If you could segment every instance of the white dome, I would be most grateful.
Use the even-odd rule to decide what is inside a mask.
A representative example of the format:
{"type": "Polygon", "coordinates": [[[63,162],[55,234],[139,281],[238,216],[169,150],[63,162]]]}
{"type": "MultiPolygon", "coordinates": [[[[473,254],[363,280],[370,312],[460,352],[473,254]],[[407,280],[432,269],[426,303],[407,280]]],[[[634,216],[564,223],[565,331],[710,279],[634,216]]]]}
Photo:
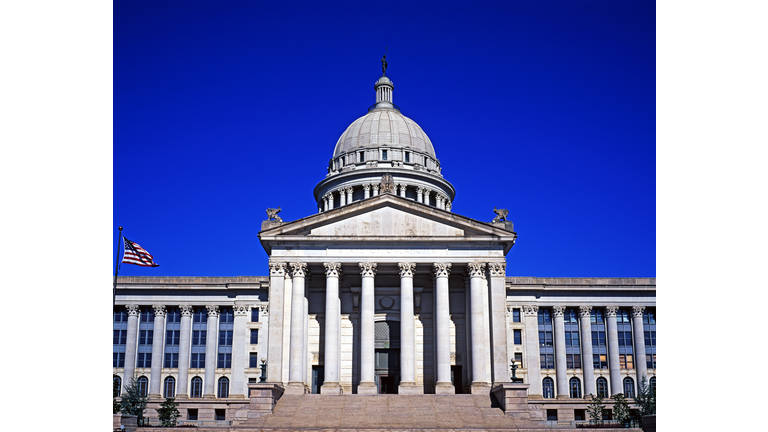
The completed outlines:
{"type": "Polygon", "coordinates": [[[333,159],[345,153],[349,153],[361,148],[375,148],[386,146],[397,148],[408,148],[413,151],[424,153],[436,160],[436,157],[432,143],[426,134],[417,123],[401,114],[398,110],[390,108],[375,108],[366,115],[355,120],[340,137],[335,147],[333,159]]]}

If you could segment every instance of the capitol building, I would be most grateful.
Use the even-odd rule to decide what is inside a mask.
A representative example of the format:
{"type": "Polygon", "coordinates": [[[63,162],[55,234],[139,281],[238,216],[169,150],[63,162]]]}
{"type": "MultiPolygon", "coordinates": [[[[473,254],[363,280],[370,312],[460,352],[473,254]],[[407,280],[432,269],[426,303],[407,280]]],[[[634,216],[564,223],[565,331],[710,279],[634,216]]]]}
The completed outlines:
{"type": "MultiPolygon", "coordinates": [[[[590,394],[635,396],[643,376],[655,387],[656,363],[656,278],[559,278],[506,276],[506,257],[518,237],[505,210],[495,209],[496,217],[483,222],[451,212],[456,190],[443,175],[435,144],[418,124],[401,113],[393,101],[395,83],[384,75],[374,83],[375,105],[345,129],[336,142],[325,175],[312,190],[318,212],[294,221],[282,221],[278,209],[268,209],[269,219],[263,222],[258,238],[269,257],[269,275],[228,277],[117,277],[113,329],[113,377],[123,388],[135,377],[150,402],[145,416],[157,420],[155,409],[167,397],[175,397],[184,421],[219,421],[234,426],[249,420],[249,387],[267,382],[287,397],[294,395],[470,395],[492,399],[496,389],[517,381],[527,390],[527,404],[547,421],[584,421],[590,394]]],[[[333,137],[327,137],[329,154],[333,137]]]]}

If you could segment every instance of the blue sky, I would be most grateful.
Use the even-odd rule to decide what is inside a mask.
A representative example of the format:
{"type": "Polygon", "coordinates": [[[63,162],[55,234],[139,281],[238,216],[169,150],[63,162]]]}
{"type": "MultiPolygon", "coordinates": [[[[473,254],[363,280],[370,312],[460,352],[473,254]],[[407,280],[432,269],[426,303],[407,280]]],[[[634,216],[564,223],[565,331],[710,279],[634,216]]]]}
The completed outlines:
{"type": "Polygon", "coordinates": [[[151,252],[161,267],[121,266],[120,275],[234,276],[267,274],[267,256],[256,237],[267,208],[281,206],[283,220],[295,220],[317,213],[311,190],[323,178],[336,141],[349,124],[364,114],[375,98],[373,84],[381,74],[380,60],[386,46],[395,103],[430,136],[445,176],[458,190],[452,211],[482,221],[491,221],[494,207],[507,208],[519,237],[507,258],[507,276],[656,277],[656,8],[652,1],[392,2],[276,2],[124,1],[114,1],[113,263],[118,229],[151,252]]]}

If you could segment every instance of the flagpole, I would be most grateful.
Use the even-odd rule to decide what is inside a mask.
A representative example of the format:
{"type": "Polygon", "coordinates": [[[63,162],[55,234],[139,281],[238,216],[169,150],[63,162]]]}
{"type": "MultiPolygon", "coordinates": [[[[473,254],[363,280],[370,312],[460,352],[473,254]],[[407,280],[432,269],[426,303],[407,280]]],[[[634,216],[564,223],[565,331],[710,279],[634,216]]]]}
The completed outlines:
{"type": "Polygon", "coordinates": [[[118,239],[116,258],[113,285],[113,312],[115,307],[116,295],[116,285],[118,272],[119,256],[120,245],[122,242],[122,233],[123,227],[119,227],[119,241],[118,239]]]}

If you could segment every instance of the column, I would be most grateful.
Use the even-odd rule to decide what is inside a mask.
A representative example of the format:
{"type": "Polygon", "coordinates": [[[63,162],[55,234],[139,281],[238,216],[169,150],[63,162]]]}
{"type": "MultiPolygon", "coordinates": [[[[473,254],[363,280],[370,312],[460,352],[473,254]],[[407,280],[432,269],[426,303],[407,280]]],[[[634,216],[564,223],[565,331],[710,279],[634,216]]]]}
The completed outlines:
{"type": "Polygon", "coordinates": [[[484,343],[484,326],[487,325],[484,317],[482,276],[485,270],[485,263],[468,263],[467,268],[470,278],[470,294],[471,298],[470,311],[472,344],[472,373],[471,394],[488,394],[491,384],[485,381],[486,373],[486,363],[485,363],[487,348],[484,343]]]}
{"type": "Polygon", "coordinates": [[[165,331],[164,330],[166,312],[165,305],[153,305],[154,315],[152,355],[149,385],[149,397],[160,397],[161,381],[161,371],[163,363],[164,352],[163,347],[165,331]]]}
{"type": "Polygon", "coordinates": [[[207,312],[206,343],[206,350],[204,374],[204,385],[203,398],[215,398],[215,373],[217,357],[218,327],[218,315],[219,311],[217,305],[206,305],[207,312]]]}
{"type": "Polygon", "coordinates": [[[326,195],[322,197],[323,201],[323,211],[328,211],[329,207],[328,196],[326,195]]]}
{"type": "Polygon", "coordinates": [[[270,275],[270,280],[268,297],[271,312],[269,318],[269,331],[268,339],[270,342],[266,349],[267,368],[267,382],[274,383],[282,383],[283,345],[283,320],[284,303],[283,299],[286,268],[286,264],[284,263],[269,261],[270,275]]]}
{"type": "Polygon", "coordinates": [[[536,399],[543,399],[541,373],[540,353],[538,335],[538,305],[523,305],[522,308],[524,314],[525,328],[525,341],[526,363],[527,375],[529,387],[529,397],[536,399]]]}
{"type": "Polygon", "coordinates": [[[283,297],[283,333],[282,344],[283,348],[282,353],[282,362],[280,374],[280,380],[285,386],[289,382],[290,354],[291,315],[292,311],[293,285],[292,271],[288,268],[285,273],[283,297]]]}
{"type": "Polygon", "coordinates": [[[247,331],[246,327],[250,310],[250,306],[245,304],[236,302],[233,308],[234,317],[233,330],[232,359],[232,369],[230,397],[235,398],[244,398],[248,396],[247,391],[247,386],[245,380],[245,372],[248,356],[248,344],[247,331]]]}
{"type": "Polygon", "coordinates": [[[588,399],[590,394],[596,396],[596,387],[594,373],[593,353],[592,349],[591,328],[590,318],[592,306],[579,306],[580,326],[580,332],[582,359],[583,374],[584,380],[584,398],[588,399]]]}
{"type": "Polygon", "coordinates": [[[291,302],[290,343],[289,381],[285,391],[286,394],[304,394],[304,360],[303,356],[304,352],[304,331],[305,327],[304,318],[305,279],[307,271],[307,264],[303,262],[290,262],[293,279],[293,290],[291,302]]]}
{"type": "Polygon", "coordinates": [[[321,389],[321,394],[341,394],[341,388],[339,382],[340,365],[339,358],[340,340],[339,342],[341,318],[340,314],[339,291],[339,281],[341,274],[341,263],[326,262],[324,263],[326,278],[325,326],[324,369],[324,382],[321,389]]]}
{"type": "Polygon", "coordinates": [[[374,198],[376,196],[378,196],[379,192],[379,188],[380,186],[377,182],[376,184],[372,184],[373,194],[374,198]]]}
{"type": "Polygon", "coordinates": [[[124,367],[124,371],[122,383],[123,387],[123,392],[130,385],[130,381],[134,376],[136,361],[136,354],[138,330],[138,322],[140,310],[139,305],[135,304],[125,305],[128,312],[127,334],[124,367]]]}
{"type": "Polygon", "coordinates": [[[611,395],[623,392],[621,375],[620,370],[619,350],[617,328],[617,323],[616,314],[619,308],[616,306],[607,306],[605,309],[608,344],[610,381],[611,395]]]}
{"type": "Polygon", "coordinates": [[[446,211],[451,212],[452,206],[452,205],[450,201],[446,201],[445,208],[446,211]]]}
{"type": "Polygon", "coordinates": [[[398,394],[417,394],[418,392],[416,387],[415,376],[416,371],[414,307],[413,277],[415,269],[415,263],[401,262],[398,264],[400,271],[400,330],[401,334],[400,363],[401,378],[398,390],[398,394]]]}
{"type": "Polygon", "coordinates": [[[643,314],[645,307],[643,306],[632,306],[632,323],[634,346],[635,363],[638,388],[643,376],[647,377],[647,367],[646,356],[644,340],[643,314]]]}
{"type": "Polygon", "coordinates": [[[564,321],[564,306],[554,306],[552,310],[553,312],[553,325],[555,349],[556,384],[557,399],[569,398],[567,371],[565,348],[564,321]]]}
{"type": "Polygon", "coordinates": [[[346,200],[347,204],[351,204],[353,201],[353,187],[348,187],[343,190],[346,192],[347,198],[346,200]]]}
{"type": "Polygon", "coordinates": [[[345,206],[346,204],[346,196],[345,191],[344,189],[340,189],[338,190],[339,194],[339,206],[345,206]]]}
{"type": "Polygon", "coordinates": [[[370,194],[371,186],[370,184],[364,184],[362,185],[364,192],[364,199],[366,199],[370,198],[370,194]]]}
{"type": "Polygon", "coordinates": [[[332,210],[334,207],[334,196],[333,192],[329,192],[327,196],[328,196],[328,204],[329,210],[332,210]]]}
{"type": "Polygon", "coordinates": [[[361,380],[358,387],[358,394],[377,394],[377,389],[374,380],[375,371],[374,318],[375,314],[374,293],[374,280],[377,264],[369,262],[363,262],[359,264],[361,271],[362,280],[360,310],[360,333],[361,337],[360,372],[361,380]]]}
{"type": "Polygon", "coordinates": [[[435,394],[455,394],[455,389],[450,380],[450,322],[449,299],[449,275],[451,267],[451,263],[438,262],[433,264],[433,271],[435,279],[435,321],[437,380],[435,388],[435,394]]]}
{"type": "Polygon", "coordinates": [[[417,193],[417,202],[422,203],[423,203],[423,198],[424,188],[422,187],[418,187],[416,191],[417,193]]]}
{"type": "Polygon", "coordinates": [[[509,358],[507,348],[506,297],[506,262],[492,262],[487,264],[489,273],[490,297],[490,311],[491,339],[490,344],[492,352],[491,353],[493,379],[493,386],[504,383],[510,383],[509,368],[509,358]]]}
{"type": "Polygon", "coordinates": [[[429,205],[430,203],[430,190],[426,189],[424,191],[424,204],[429,205]]]}
{"type": "Polygon", "coordinates": [[[400,196],[404,198],[406,197],[406,190],[407,184],[403,183],[402,183],[397,186],[399,186],[400,196]]]}
{"type": "Polygon", "coordinates": [[[180,327],[179,361],[178,368],[178,377],[176,393],[177,398],[186,398],[188,395],[188,372],[190,360],[190,343],[192,315],[193,307],[190,305],[180,305],[181,320],[180,327]]]}

